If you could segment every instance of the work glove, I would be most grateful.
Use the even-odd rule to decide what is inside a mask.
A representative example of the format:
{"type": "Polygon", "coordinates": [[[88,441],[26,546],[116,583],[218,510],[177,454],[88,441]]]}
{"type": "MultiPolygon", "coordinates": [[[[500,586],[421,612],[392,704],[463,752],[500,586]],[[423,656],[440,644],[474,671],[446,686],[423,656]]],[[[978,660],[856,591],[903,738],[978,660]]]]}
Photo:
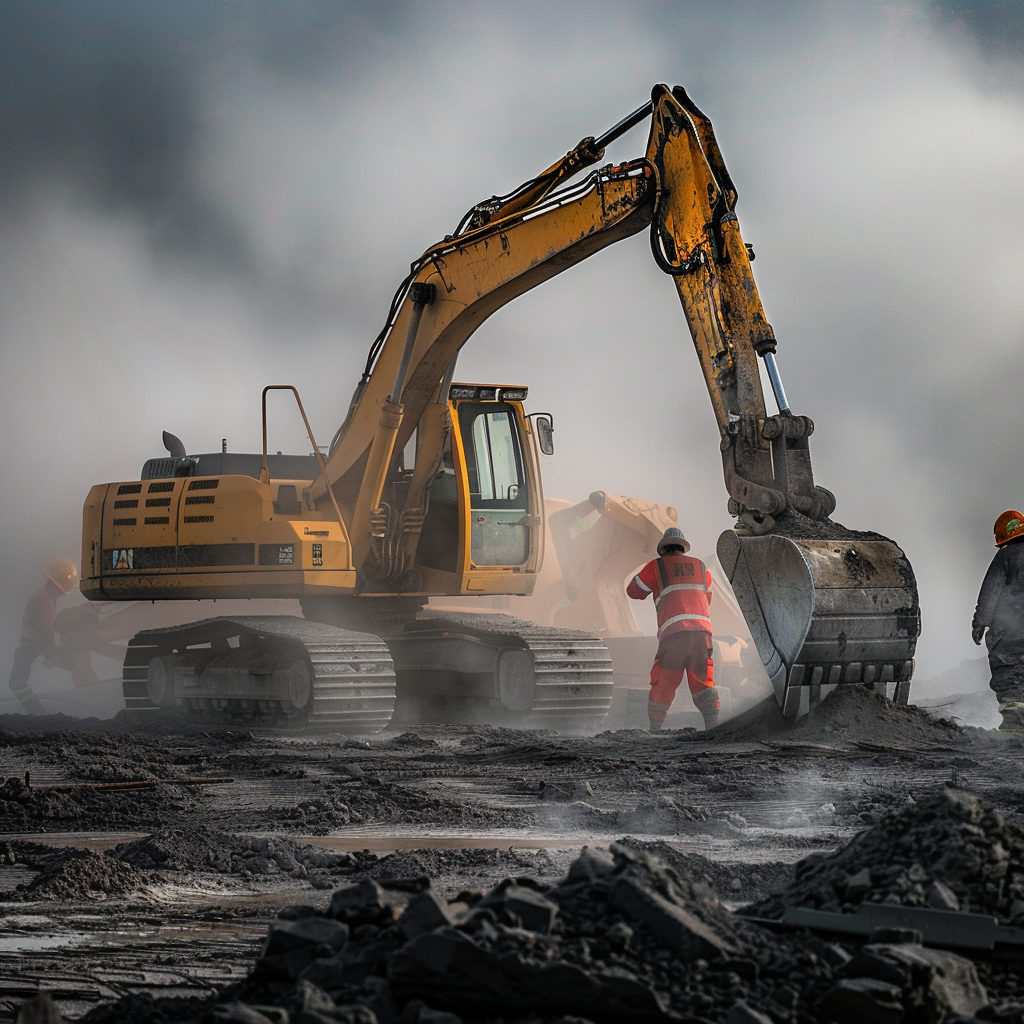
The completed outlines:
{"type": "Polygon", "coordinates": [[[986,626],[975,622],[972,625],[972,639],[976,645],[980,645],[984,636],[986,626]]]}

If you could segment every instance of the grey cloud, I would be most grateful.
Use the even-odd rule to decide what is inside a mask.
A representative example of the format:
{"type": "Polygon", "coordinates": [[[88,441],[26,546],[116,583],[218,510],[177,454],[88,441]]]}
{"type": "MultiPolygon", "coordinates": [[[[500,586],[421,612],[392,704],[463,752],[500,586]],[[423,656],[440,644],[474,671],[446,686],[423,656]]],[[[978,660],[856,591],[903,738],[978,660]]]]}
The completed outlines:
{"type": "MultiPolygon", "coordinates": [[[[412,257],[454,225],[473,202],[511,187],[642,102],[654,81],[682,82],[712,119],[740,194],[739,221],[759,254],[755,269],[794,407],[818,421],[812,445],[819,480],[838,494],[840,522],[888,532],[908,550],[925,586],[925,658],[959,660],[977,581],[990,554],[988,528],[1004,502],[1018,501],[1009,447],[985,450],[984,439],[1018,436],[1024,426],[1014,397],[1021,338],[1012,238],[1021,233],[1012,169],[1018,162],[1014,103],[979,101],[968,77],[1012,62],[1013,18],[998,27],[947,4],[708,2],[571,5],[532,3],[353,4],[320,2],[22,3],[0,0],[0,133],[0,212],[14,228],[1,256],[0,327],[12,386],[0,411],[6,436],[26,438],[4,453],[4,578],[28,579],[58,549],[74,554],[79,506],[91,482],[134,474],[168,427],[193,446],[259,444],[258,386],[269,381],[298,383],[321,440],[336,428],[370,342],[412,257]],[[958,118],[972,126],[945,148],[929,139],[958,118]],[[1004,166],[1006,183],[997,218],[985,189],[1004,166]],[[1007,277],[1002,305],[986,260],[1007,277]],[[9,353],[34,346],[41,356],[12,364],[9,353]],[[47,477],[32,446],[47,451],[47,477]],[[43,369],[61,378],[49,391],[43,369]]],[[[676,503],[705,552],[728,524],[714,425],[674,294],[638,237],[501,310],[466,351],[459,374],[528,383],[534,404],[556,412],[560,453],[551,468],[549,492],[573,499],[599,487],[676,503]]],[[[608,154],[614,160],[635,156],[644,143],[640,128],[608,154]]]]}

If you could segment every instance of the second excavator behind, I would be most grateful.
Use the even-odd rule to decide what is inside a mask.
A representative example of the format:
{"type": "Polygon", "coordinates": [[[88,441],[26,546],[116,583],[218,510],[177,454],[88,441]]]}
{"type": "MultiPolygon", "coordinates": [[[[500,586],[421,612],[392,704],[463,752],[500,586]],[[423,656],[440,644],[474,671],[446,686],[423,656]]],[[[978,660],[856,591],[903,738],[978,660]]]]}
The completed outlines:
{"type": "Polygon", "coordinates": [[[169,457],[148,460],[139,479],[96,485],[85,502],[81,588],[89,599],[299,598],[304,617],[245,616],[144,631],[131,640],[124,670],[126,704],[138,710],[177,707],[210,713],[299,717],[349,732],[380,728],[390,719],[397,695],[483,702],[512,719],[545,724],[600,720],[612,698],[611,662],[600,637],[503,618],[431,617],[423,609],[430,596],[530,594],[545,545],[539,451],[551,453],[551,417],[525,413],[526,386],[454,382],[458,352],[485,319],[509,301],[615,242],[649,227],[653,258],[676,286],[718,423],[729,510],[738,522],[719,539],[718,552],[786,716],[803,713],[838,684],[868,685],[906,701],[921,617],[913,572],[901,549],[886,537],[847,530],[830,520],[836,499],[813,481],[808,440],[814,424],[790,409],[775,361],[776,339],[763,311],[735,212],[737,195],[709,122],[682,89],[658,85],[645,104],[599,138],[588,137],[556,163],[515,190],[474,205],[456,229],[414,262],[370,351],[346,417],[323,457],[292,386],[272,386],[263,391],[263,454],[188,454],[176,437],[164,435],[169,457]],[[295,394],[314,455],[274,455],[267,452],[266,399],[275,388],[295,394]],[[648,118],[651,127],[644,157],[570,178],[601,160],[606,145],[648,118]],[[778,412],[768,415],[760,383],[759,358],[771,382],[778,412]]]}

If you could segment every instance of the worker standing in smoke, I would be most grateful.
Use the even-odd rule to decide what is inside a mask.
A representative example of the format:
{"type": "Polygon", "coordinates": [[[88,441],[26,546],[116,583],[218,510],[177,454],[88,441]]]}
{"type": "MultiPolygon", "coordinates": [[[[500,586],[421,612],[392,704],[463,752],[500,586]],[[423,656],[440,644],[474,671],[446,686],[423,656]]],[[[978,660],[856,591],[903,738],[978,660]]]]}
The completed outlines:
{"type": "Polygon", "coordinates": [[[33,664],[38,657],[44,657],[44,667],[50,667],[62,659],[56,642],[53,621],[58,598],[69,594],[78,581],[78,570],[70,559],[58,557],[51,561],[44,571],[46,581],[30,598],[24,610],[19,645],[15,652],[14,661],[9,680],[10,689],[19,700],[27,713],[44,714],[43,706],[28,684],[33,664]]]}
{"type": "Polygon", "coordinates": [[[972,639],[979,645],[984,635],[988,650],[991,675],[990,685],[998,697],[1003,731],[1024,732],[1024,515],[1015,510],[1008,510],[999,516],[994,525],[995,544],[998,549],[983,580],[972,624],[972,639]]]}
{"type": "Polygon", "coordinates": [[[653,593],[657,611],[659,647],[652,668],[648,713],[651,732],[661,730],[685,671],[693,701],[704,720],[705,729],[714,728],[718,722],[720,702],[714,688],[712,650],[712,626],[709,612],[712,582],[710,573],[702,561],[687,554],[690,546],[679,528],[667,529],[658,544],[658,558],[646,564],[631,580],[626,591],[629,598],[642,600],[653,593]]]}

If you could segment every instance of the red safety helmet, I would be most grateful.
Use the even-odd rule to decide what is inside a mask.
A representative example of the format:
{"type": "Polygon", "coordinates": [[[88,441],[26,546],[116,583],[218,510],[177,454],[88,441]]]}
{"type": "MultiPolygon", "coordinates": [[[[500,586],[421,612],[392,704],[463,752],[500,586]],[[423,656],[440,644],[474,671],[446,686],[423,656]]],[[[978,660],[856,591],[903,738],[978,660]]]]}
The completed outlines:
{"type": "Polygon", "coordinates": [[[1007,510],[998,517],[994,525],[995,546],[999,546],[1016,537],[1024,535],[1024,514],[1015,510],[1007,510]]]}

